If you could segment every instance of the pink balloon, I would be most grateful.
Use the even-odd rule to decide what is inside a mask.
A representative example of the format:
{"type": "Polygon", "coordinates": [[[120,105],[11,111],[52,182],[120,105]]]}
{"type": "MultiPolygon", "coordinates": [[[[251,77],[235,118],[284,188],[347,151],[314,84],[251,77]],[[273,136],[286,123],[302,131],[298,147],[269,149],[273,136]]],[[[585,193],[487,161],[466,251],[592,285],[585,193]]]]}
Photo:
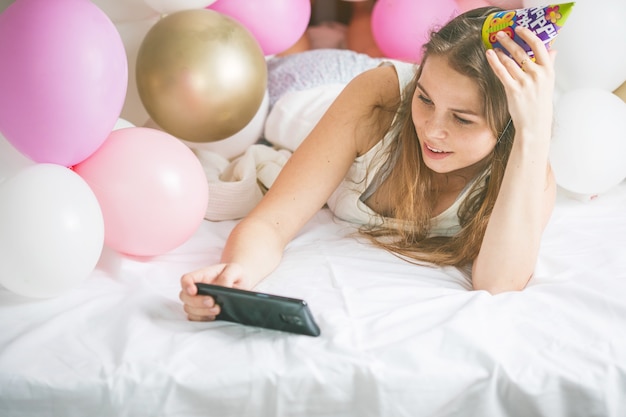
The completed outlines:
{"type": "Polygon", "coordinates": [[[491,4],[489,1],[485,0],[456,0],[457,5],[458,3],[459,10],[460,12],[464,12],[478,8],[483,7],[490,6],[491,4]]]}
{"type": "Polygon", "coordinates": [[[311,5],[310,0],[218,0],[207,8],[234,18],[251,32],[261,47],[265,55],[273,55],[284,51],[295,44],[306,31],[311,15],[311,5]]]}
{"type": "Polygon", "coordinates": [[[454,0],[441,0],[437,1],[425,0],[379,0],[375,3],[372,13],[372,32],[376,43],[380,49],[387,57],[417,63],[421,62],[423,53],[422,46],[428,41],[431,30],[446,23],[453,18],[459,8],[454,0]]]}
{"type": "Polygon", "coordinates": [[[106,245],[121,253],[140,256],[153,256],[165,253],[184,243],[197,229],[203,219],[208,203],[208,185],[204,171],[199,161],[190,149],[170,134],[154,129],[138,127],[131,127],[113,131],[102,146],[90,157],[73,168],[86,181],[95,193],[103,212],[106,245]]]}
{"type": "Polygon", "coordinates": [[[18,150],[36,162],[47,162],[67,166],[73,165],[87,158],[103,143],[118,119],[125,99],[128,75],[126,54],[119,34],[110,18],[89,0],[18,0],[7,8],[0,16],[0,131],[18,150]]]}
{"type": "MultiPolygon", "coordinates": [[[[488,0],[488,1],[491,5],[499,7],[505,10],[509,10],[523,8],[523,0],[488,0]]],[[[547,5],[553,3],[549,1],[546,1],[544,5],[547,5]]],[[[558,2],[553,2],[555,3],[560,3],[558,2]]]]}

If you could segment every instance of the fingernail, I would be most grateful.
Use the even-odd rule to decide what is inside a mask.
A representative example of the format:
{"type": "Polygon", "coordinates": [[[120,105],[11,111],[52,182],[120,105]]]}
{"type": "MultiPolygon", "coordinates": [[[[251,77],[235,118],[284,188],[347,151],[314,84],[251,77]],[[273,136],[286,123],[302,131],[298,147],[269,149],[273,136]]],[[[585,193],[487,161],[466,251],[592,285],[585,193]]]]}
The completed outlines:
{"type": "Polygon", "coordinates": [[[507,36],[503,31],[499,31],[498,33],[497,31],[496,37],[502,39],[507,36]]]}
{"type": "Polygon", "coordinates": [[[213,307],[214,305],[214,301],[210,298],[208,298],[203,301],[203,305],[205,305],[207,307],[213,307]]]}

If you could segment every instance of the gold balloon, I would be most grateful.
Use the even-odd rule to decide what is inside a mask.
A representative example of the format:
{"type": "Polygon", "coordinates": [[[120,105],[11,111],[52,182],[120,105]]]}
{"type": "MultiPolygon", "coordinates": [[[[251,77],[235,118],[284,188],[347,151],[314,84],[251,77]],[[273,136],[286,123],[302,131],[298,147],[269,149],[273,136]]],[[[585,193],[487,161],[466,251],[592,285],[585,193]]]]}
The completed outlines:
{"type": "Polygon", "coordinates": [[[625,102],[626,102],[626,80],[621,86],[616,89],[613,93],[619,97],[625,102]]]}
{"type": "Polygon", "coordinates": [[[136,64],[136,76],[138,92],[143,104],[151,118],[165,131],[181,139],[193,142],[212,142],[232,136],[246,126],[257,112],[262,102],[267,86],[267,65],[262,49],[251,33],[236,21],[213,10],[199,9],[176,12],[164,17],[149,30],[142,42],[138,52],[136,64]]]}

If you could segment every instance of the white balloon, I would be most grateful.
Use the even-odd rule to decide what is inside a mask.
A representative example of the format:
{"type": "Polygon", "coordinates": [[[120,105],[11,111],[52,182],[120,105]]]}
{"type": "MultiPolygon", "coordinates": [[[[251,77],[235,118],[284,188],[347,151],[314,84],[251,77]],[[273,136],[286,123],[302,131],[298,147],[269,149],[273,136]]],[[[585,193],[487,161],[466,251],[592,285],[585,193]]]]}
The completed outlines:
{"type": "Polygon", "coordinates": [[[46,298],[56,296],[76,286],[89,276],[95,267],[102,251],[104,243],[104,225],[102,213],[96,197],[85,181],[70,169],[54,164],[37,164],[23,169],[0,186],[0,272],[0,283],[10,291],[27,297],[46,298]]]}
{"type": "MultiPolygon", "coordinates": [[[[555,65],[556,79],[557,84],[565,91],[569,91],[581,88],[598,88],[608,91],[614,91],[626,78],[626,45],[623,30],[623,18],[626,14],[626,0],[577,0],[568,19],[565,23],[554,42],[553,47],[558,53],[555,65]]],[[[546,0],[524,0],[524,7],[546,6],[546,0]]]]}
{"type": "MultiPolygon", "coordinates": [[[[262,102],[256,114],[244,128],[230,137],[218,141],[201,143],[186,141],[179,138],[180,140],[193,150],[214,152],[230,160],[243,154],[247,148],[256,142],[262,137],[266,120],[269,112],[269,93],[266,91],[262,102]]],[[[162,130],[152,119],[148,119],[144,125],[145,127],[162,130]]]]}
{"type": "Polygon", "coordinates": [[[115,130],[132,127],[136,127],[134,124],[122,118],[118,118],[118,120],[115,125],[113,129],[113,131],[115,130]]]}
{"type": "Polygon", "coordinates": [[[248,124],[240,131],[229,137],[218,141],[201,143],[183,141],[192,149],[211,151],[219,154],[228,159],[232,159],[243,154],[247,148],[259,140],[262,136],[266,119],[268,114],[269,106],[269,95],[267,90],[258,111],[248,124]]]}
{"type": "Polygon", "coordinates": [[[570,91],[562,95],[555,109],[555,127],[551,148],[550,157],[557,184],[565,189],[579,194],[592,195],[606,192],[626,178],[626,104],[616,95],[600,89],[587,88],[570,91]]]}
{"type": "Polygon", "coordinates": [[[0,183],[1,183],[14,175],[22,169],[35,163],[16,149],[11,143],[6,140],[2,134],[0,134],[0,183]]]}
{"type": "Polygon", "coordinates": [[[133,21],[129,21],[116,23],[116,27],[122,39],[127,57],[129,75],[126,98],[121,113],[121,117],[127,120],[136,126],[141,126],[148,116],[148,114],[142,102],[138,92],[135,74],[136,66],[136,61],[139,48],[145,36],[152,26],[160,20],[160,16],[156,15],[145,19],[133,21]]]}
{"type": "Polygon", "coordinates": [[[100,8],[114,23],[146,19],[151,16],[155,15],[155,11],[146,4],[144,0],[91,0],[94,4],[100,8]]]}
{"type": "Polygon", "coordinates": [[[182,10],[204,8],[215,2],[217,0],[145,0],[146,3],[155,10],[159,12],[164,14],[171,13],[182,10]]]}

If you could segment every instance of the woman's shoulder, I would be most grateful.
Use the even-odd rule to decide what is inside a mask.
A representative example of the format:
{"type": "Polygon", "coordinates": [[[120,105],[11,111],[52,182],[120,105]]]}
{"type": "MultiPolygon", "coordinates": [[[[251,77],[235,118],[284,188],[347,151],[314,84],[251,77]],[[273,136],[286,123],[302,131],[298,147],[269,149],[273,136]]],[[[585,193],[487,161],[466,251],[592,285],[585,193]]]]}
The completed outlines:
{"type": "Polygon", "coordinates": [[[382,140],[391,125],[401,99],[401,92],[397,74],[392,67],[380,66],[366,71],[360,74],[344,88],[346,101],[351,106],[354,117],[356,136],[358,140],[358,154],[363,155],[382,140]]]}
{"type": "Polygon", "coordinates": [[[372,104],[388,104],[396,102],[400,96],[400,86],[397,71],[391,66],[383,65],[365,71],[356,76],[346,87],[351,92],[360,96],[364,99],[369,98],[366,102],[372,104]]]}

